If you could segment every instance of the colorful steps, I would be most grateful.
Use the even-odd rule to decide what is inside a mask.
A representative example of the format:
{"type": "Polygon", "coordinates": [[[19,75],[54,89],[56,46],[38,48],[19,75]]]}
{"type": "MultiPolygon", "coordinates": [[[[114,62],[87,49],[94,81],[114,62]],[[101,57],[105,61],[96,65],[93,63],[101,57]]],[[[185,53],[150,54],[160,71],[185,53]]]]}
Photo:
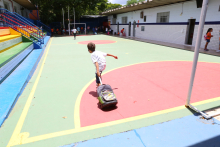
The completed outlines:
{"type": "Polygon", "coordinates": [[[22,42],[22,37],[16,37],[18,38],[14,38],[3,42],[0,42],[0,53],[4,51],[6,49],[17,44],[22,42]]]}
{"type": "Polygon", "coordinates": [[[5,33],[6,35],[9,31],[10,33],[9,35],[1,36],[0,37],[0,85],[7,77],[27,56],[33,49],[34,47],[33,42],[27,38],[21,36],[21,34],[14,30],[10,28],[6,28],[2,29],[0,26],[0,30],[2,31],[3,29],[5,33]]]}
{"type": "Polygon", "coordinates": [[[14,39],[22,36],[20,35],[7,35],[5,36],[0,36],[0,42],[9,41],[7,40],[14,39]]]}
{"type": "Polygon", "coordinates": [[[21,52],[27,48],[31,45],[32,45],[32,42],[24,42],[22,43],[21,43],[13,47],[12,47],[1,53],[0,54],[0,68],[10,60],[21,52]]]}

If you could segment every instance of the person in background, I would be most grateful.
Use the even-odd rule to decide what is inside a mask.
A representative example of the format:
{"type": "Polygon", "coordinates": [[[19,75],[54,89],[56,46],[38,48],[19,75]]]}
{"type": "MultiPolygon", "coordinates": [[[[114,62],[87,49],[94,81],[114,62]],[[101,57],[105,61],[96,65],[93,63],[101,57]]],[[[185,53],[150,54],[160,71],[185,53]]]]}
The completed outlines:
{"type": "Polygon", "coordinates": [[[65,35],[65,28],[62,29],[63,35],[65,35]]]}
{"type": "Polygon", "coordinates": [[[80,35],[80,27],[77,27],[77,30],[80,35]]]}
{"type": "Polygon", "coordinates": [[[91,26],[88,26],[87,28],[87,32],[89,35],[90,27],[91,26]]]}
{"type": "Polygon", "coordinates": [[[121,31],[122,37],[124,32],[124,27],[121,31]]]}
{"type": "Polygon", "coordinates": [[[110,32],[112,31],[110,27],[109,28],[109,34],[113,34],[110,32]]]}
{"type": "Polygon", "coordinates": [[[95,32],[98,33],[98,29],[99,28],[95,27],[95,32]]]}
{"type": "Polygon", "coordinates": [[[51,36],[53,36],[54,30],[55,29],[51,28],[51,36]]]}
{"type": "Polygon", "coordinates": [[[93,34],[95,34],[95,28],[93,26],[93,30],[92,28],[93,31],[93,34]]]}
{"type": "Polygon", "coordinates": [[[106,30],[106,34],[108,34],[108,28],[107,26],[105,32],[106,30]]]}
{"type": "Polygon", "coordinates": [[[73,30],[74,38],[76,41],[76,34],[77,30],[75,28],[75,26],[73,30]]]}
{"type": "Polygon", "coordinates": [[[56,32],[58,35],[59,30],[57,27],[56,32]]]}
{"type": "Polygon", "coordinates": [[[82,26],[81,29],[81,34],[83,34],[83,30],[84,31],[82,26]]]}
{"type": "Polygon", "coordinates": [[[207,49],[207,47],[211,39],[211,37],[212,37],[214,36],[210,33],[214,31],[213,30],[212,28],[209,28],[206,34],[206,42],[204,50],[206,51],[210,51],[207,49]]]}

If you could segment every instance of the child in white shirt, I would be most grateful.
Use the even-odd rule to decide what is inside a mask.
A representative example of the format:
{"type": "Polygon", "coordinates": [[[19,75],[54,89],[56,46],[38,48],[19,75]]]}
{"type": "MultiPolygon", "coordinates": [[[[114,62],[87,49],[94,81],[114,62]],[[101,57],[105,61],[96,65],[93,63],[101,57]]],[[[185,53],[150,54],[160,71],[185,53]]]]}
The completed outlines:
{"type": "Polygon", "coordinates": [[[111,56],[115,58],[116,59],[118,59],[118,57],[110,54],[104,53],[99,51],[95,51],[95,44],[91,42],[89,43],[87,44],[89,45],[87,45],[89,53],[91,53],[91,57],[92,61],[94,64],[96,68],[96,82],[97,86],[98,86],[102,85],[100,83],[99,77],[101,77],[101,73],[105,70],[106,66],[106,61],[105,57],[107,56],[111,56]]]}

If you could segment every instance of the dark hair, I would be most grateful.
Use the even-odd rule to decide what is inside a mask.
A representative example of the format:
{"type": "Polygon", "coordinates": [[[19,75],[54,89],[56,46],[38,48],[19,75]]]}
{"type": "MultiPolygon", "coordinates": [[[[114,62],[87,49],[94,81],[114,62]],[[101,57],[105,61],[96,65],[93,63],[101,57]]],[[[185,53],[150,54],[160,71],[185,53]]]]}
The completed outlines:
{"type": "Polygon", "coordinates": [[[95,44],[91,42],[87,44],[88,49],[93,52],[95,51],[95,44]]]}
{"type": "Polygon", "coordinates": [[[206,34],[208,34],[208,32],[209,32],[214,29],[210,28],[209,28],[206,34]]]}

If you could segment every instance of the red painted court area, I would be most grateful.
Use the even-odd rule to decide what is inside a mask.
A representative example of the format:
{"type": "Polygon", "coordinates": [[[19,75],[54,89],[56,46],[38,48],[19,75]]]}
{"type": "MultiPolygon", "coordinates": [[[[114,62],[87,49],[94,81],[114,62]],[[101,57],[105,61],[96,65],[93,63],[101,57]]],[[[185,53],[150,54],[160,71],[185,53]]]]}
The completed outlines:
{"type": "MultiPolygon", "coordinates": [[[[83,95],[81,100],[80,111],[81,126],[87,126],[107,122],[131,117],[154,112],[185,105],[186,101],[192,65],[192,62],[182,61],[168,61],[164,62],[156,62],[144,63],[121,68],[115,70],[103,75],[103,83],[111,85],[115,93],[118,100],[118,104],[116,109],[103,111],[99,109],[97,104],[98,102],[95,85],[95,81],[87,88],[83,95]]],[[[192,96],[191,102],[197,102],[213,98],[220,97],[220,64],[216,63],[210,63],[200,62],[198,65],[195,80],[192,96]]]]}
{"type": "Polygon", "coordinates": [[[91,42],[92,42],[96,44],[107,44],[116,43],[116,41],[108,40],[89,40],[91,41],[86,41],[78,42],[78,44],[87,44],[91,42]]]}

